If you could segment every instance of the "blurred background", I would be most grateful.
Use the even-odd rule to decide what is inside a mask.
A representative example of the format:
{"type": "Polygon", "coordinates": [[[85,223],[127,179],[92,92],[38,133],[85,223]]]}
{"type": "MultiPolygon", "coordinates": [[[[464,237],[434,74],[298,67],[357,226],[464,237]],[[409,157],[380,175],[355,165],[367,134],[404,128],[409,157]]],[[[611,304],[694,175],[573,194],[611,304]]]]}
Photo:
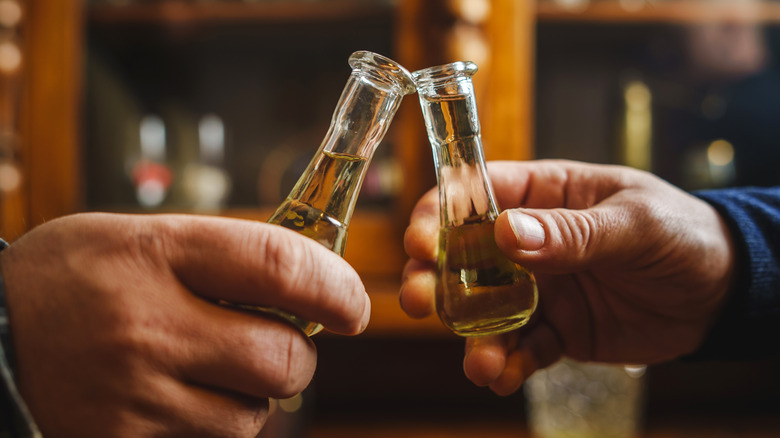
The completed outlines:
{"type": "MultiPolygon", "coordinates": [[[[318,147],[350,71],[346,59],[355,50],[371,50],[389,56],[412,70],[456,60],[472,60],[480,66],[475,81],[487,159],[565,158],[602,163],[618,163],[648,170],[686,189],[780,183],[780,73],[780,1],[761,0],[0,0],[0,235],[11,240],[42,221],[78,211],[183,212],[223,215],[264,221],[282,201],[318,147]]],[[[435,318],[412,322],[398,308],[397,295],[403,263],[402,234],[415,199],[435,184],[434,169],[416,96],[406,98],[370,167],[351,226],[346,256],[364,279],[373,302],[373,319],[365,335],[349,339],[323,334],[315,338],[320,356],[315,382],[298,398],[278,402],[263,437],[502,437],[545,436],[529,414],[540,393],[499,398],[486,389],[473,387],[462,372],[463,341],[445,331],[435,318]]],[[[770,437],[780,431],[778,360],[743,363],[672,363],[625,372],[642,383],[632,386],[634,431],[620,436],[679,437],[770,437]]],[[[574,416],[582,415],[583,397],[569,383],[559,404],[574,416]]],[[[587,386],[603,399],[625,395],[605,381],[587,386]]],[[[564,380],[582,371],[563,369],[564,380]]],[[[595,436],[573,432],[556,436],[595,436]]]]}

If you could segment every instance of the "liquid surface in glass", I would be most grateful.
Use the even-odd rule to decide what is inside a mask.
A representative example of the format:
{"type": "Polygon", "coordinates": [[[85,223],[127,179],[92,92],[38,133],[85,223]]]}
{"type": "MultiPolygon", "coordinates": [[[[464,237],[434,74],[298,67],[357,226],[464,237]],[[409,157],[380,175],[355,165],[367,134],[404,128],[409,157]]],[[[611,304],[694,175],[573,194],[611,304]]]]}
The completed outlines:
{"type": "Polygon", "coordinates": [[[361,176],[368,160],[362,157],[325,151],[312,162],[309,169],[294,188],[289,196],[267,222],[277,224],[293,230],[314,239],[343,257],[347,235],[347,222],[351,215],[354,203],[353,198],[357,196],[362,180],[361,176]]]}
{"type": "Polygon", "coordinates": [[[495,243],[493,231],[494,222],[483,215],[467,219],[462,225],[441,230],[439,242],[438,275],[436,294],[436,308],[443,323],[460,336],[474,336],[503,333],[520,327],[527,323],[536,306],[537,287],[532,274],[524,268],[515,264],[504,256],[495,243]]]}

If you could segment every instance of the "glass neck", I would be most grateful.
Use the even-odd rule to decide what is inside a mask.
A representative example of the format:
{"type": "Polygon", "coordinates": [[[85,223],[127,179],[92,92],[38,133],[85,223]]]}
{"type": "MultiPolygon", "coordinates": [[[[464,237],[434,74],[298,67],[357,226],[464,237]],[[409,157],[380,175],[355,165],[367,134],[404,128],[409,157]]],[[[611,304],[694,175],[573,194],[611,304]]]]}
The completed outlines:
{"type": "Polygon", "coordinates": [[[350,221],[361,185],[374,152],[386,133],[404,95],[415,90],[411,76],[405,69],[387,58],[368,52],[357,52],[350,57],[350,64],[353,69],[334,112],[329,129],[317,153],[296,185],[288,198],[300,201],[320,210],[346,225],[350,221]]]}
{"type": "Polygon", "coordinates": [[[348,80],[333,115],[329,129],[320,147],[320,152],[326,152],[356,156],[370,160],[376,148],[384,137],[393,118],[402,100],[403,95],[398,87],[378,80],[365,70],[354,70],[348,80]]]}
{"type": "Polygon", "coordinates": [[[480,135],[473,135],[468,137],[454,139],[448,142],[433,145],[434,160],[437,172],[441,212],[440,217],[442,228],[450,228],[465,224],[493,220],[498,216],[498,210],[487,174],[482,149],[480,135]]]}
{"type": "Polygon", "coordinates": [[[471,77],[477,69],[473,63],[454,63],[443,66],[426,69],[414,73],[420,101],[437,173],[441,211],[441,226],[445,228],[457,226],[467,223],[496,219],[498,211],[487,174],[480,135],[480,127],[471,77]]]}

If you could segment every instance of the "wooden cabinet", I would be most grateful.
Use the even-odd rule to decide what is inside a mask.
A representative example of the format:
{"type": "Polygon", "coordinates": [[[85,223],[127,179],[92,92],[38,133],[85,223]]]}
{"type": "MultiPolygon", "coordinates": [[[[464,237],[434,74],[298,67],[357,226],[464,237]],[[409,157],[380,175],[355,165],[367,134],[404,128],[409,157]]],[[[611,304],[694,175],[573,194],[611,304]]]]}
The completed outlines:
{"type": "MultiPolygon", "coordinates": [[[[390,2],[349,0],[270,2],[164,0],[129,2],[66,0],[24,3],[24,100],[20,109],[22,142],[19,155],[24,177],[20,190],[3,198],[1,230],[10,240],[36,225],[56,217],[85,210],[142,211],[137,205],[93,202],[92,189],[111,185],[107,179],[123,170],[117,166],[110,168],[111,150],[121,147],[109,142],[94,145],[95,129],[114,129],[113,121],[91,117],[92,96],[108,92],[94,89],[97,75],[91,74],[92,60],[107,52],[114,57],[137,56],[122,66],[144,62],[158,62],[143,68],[187,68],[173,62],[165,64],[167,58],[173,58],[193,40],[231,38],[244,44],[251,38],[273,38],[273,31],[283,36],[271,45],[256,45],[283,51],[290,44],[289,57],[317,56],[329,35],[340,35],[335,40],[343,53],[367,47],[350,46],[349,31],[353,31],[357,42],[360,23],[387,27],[385,42],[377,45],[411,70],[473,56],[480,58],[480,71],[474,80],[480,93],[479,101],[488,158],[531,158],[531,83],[533,10],[531,2],[495,1],[476,13],[463,2],[408,0],[390,2]],[[143,59],[144,51],[169,50],[143,59]],[[107,171],[93,171],[103,165],[107,171]],[[296,42],[289,40],[303,33],[296,42]]],[[[402,246],[403,231],[416,198],[436,184],[432,161],[416,97],[406,98],[391,129],[392,149],[388,156],[400,178],[394,193],[379,206],[358,207],[352,221],[346,257],[374,289],[396,294],[405,257],[402,246]]],[[[264,221],[275,206],[261,201],[226,206],[219,214],[264,221]]],[[[332,99],[321,103],[331,112],[348,73],[345,56],[334,61],[344,65],[318,93],[332,99]]],[[[242,73],[236,69],[220,79],[227,85],[242,73]]],[[[386,319],[379,315],[377,321],[394,321],[402,315],[394,310],[386,319]]],[[[144,94],[143,83],[125,94],[144,94]]],[[[314,81],[319,75],[315,64],[308,73],[314,81]]],[[[176,205],[159,211],[189,211],[176,205]]],[[[303,154],[313,154],[319,139],[303,154]]],[[[151,91],[167,92],[162,86],[151,91]]],[[[195,67],[210,63],[207,59],[195,67]]]]}
{"type": "Polygon", "coordinates": [[[33,226],[58,216],[81,210],[82,194],[80,143],[80,97],[83,86],[81,76],[83,19],[82,2],[74,0],[54,2],[23,2],[23,20],[21,26],[21,42],[23,57],[21,71],[22,100],[19,106],[19,132],[18,157],[22,172],[22,184],[16,192],[4,195],[2,206],[2,235],[10,239],[14,239],[33,226]]]}
{"type": "MultiPolygon", "coordinates": [[[[344,54],[364,47],[355,45],[368,41],[412,70],[461,59],[477,61],[480,71],[474,76],[487,159],[525,159],[534,158],[537,24],[619,24],[624,27],[646,23],[693,23],[722,18],[768,23],[780,21],[780,8],[773,2],[752,2],[748,9],[731,2],[708,4],[693,0],[673,0],[662,2],[624,2],[612,1],[574,2],[494,0],[429,0],[217,1],[163,0],[149,1],[105,1],[64,0],[23,2],[22,43],[23,49],[22,96],[19,114],[18,160],[24,175],[19,189],[3,195],[0,213],[0,233],[11,240],[36,225],[61,215],[88,210],[141,211],[136,205],[93,202],[93,187],[106,186],[105,176],[123,171],[107,167],[106,173],[95,172],[93,168],[106,165],[103,153],[112,149],[111,144],[94,145],[95,118],[90,118],[90,96],[95,92],[90,60],[98,49],[127,57],[144,56],[137,46],[159,50],[152,60],[183,69],[177,73],[186,82],[186,73],[229,58],[184,65],[190,58],[176,58],[183,48],[192,51],[191,42],[223,37],[223,48],[228,40],[244,43],[251,38],[275,39],[272,44],[256,45],[258,51],[271,46],[277,52],[291,46],[289,57],[328,56],[329,78],[315,94],[324,96],[318,104],[327,118],[348,73],[344,54]],[[359,38],[359,23],[378,28],[369,40],[359,38]],[[573,11],[559,4],[586,5],[573,11]],[[341,51],[327,52],[323,48],[338,45],[341,51]],[[333,71],[332,65],[344,65],[344,69],[333,71]]],[[[417,197],[435,185],[432,160],[416,98],[407,96],[393,124],[385,157],[394,167],[397,181],[393,193],[379,205],[359,206],[354,216],[346,257],[375,289],[395,292],[405,257],[402,247],[403,230],[417,197]]],[[[266,200],[229,205],[218,214],[260,220],[267,218],[274,205],[266,200]]],[[[237,67],[220,78],[225,83],[236,82],[244,69],[237,67]]],[[[252,180],[237,180],[235,185],[243,189],[254,188],[252,180]]],[[[271,138],[272,134],[254,132],[251,142],[271,138]]],[[[181,88],[178,95],[197,94],[197,85],[190,89],[181,88]]],[[[223,98],[223,107],[243,98],[223,98]]],[[[143,91],[143,81],[127,93],[143,91]]],[[[313,78],[322,77],[314,66],[309,74],[313,78]]],[[[233,111],[251,114],[253,106],[233,111]]],[[[258,156],[252,155],[242,160],[252,164],[258,156]]],[[[175,205],[165,211],[188,211],[175,205]]],[[[313,143],[302,155],[313,152],[317,143],[313,143]]],[[[402,317],[392,312],[389,321],[402,317]]],[[[318,140],[316,128],[310,139],[318,140]]]]}
{"type": "MultiPolygon", "coordinates": [[[[175,51],[206,34],[228,39],[254,38],[265,28],[262,38],[273,38],[274,31],[299,40],[273,42],[274,51],[292,43],[291,57],[306,53],[307,37],[312,47],[311,56],[322,55],[329,35],[338,35],[341,53],[333,64],[343,63],[343,70],[329,70],[325,76],[312,71],[311,78],[330,77],[322,85],[323,103],[330,111],[348,73],[344,53],[369,47],[349,47],[355,23],[370,21],[388,32],[378,46],[411,70],[467,58],[480,65],[475,80],[487,159],[529,159],[541,154],[534,146],[539,136],[536,110],[539,85],[545,78],[536,77],[538,54],[537,27],[553,25],[562,33],[573,27],[591,26],[586,32],[606,24],[622,31],[650,24],[697,24],[718,18],[763,24],[780,22],[780,4],[770,1],[732,2],[705,2],[693,0],[637,1],[598,0],[574,2],[507,0],[324,0],[320,1],[156,0],[121,1],[49,0],[19,0],[25,10],[20,35],[23,56],[18,124],[17,163],[22,170],[22,185],[0,198],[0,235],[12,240],[39,223],[67,214],[103,208],[103,204],[91,202],[90,189],[102,181],[94,179],[95,149],[88,111],[91,87],[89,71],[95,35],[103,39],[98,44],[129,57],[135,44],[151,47],[162,40],[155,58],[182,69],[175,51]],[[576,9],[564,8],[560,4],[585,5],[576,9]]],[[[458,392],[445,386],[461,377],[462,342],[446,332],[435,318],[412,322],[398,309],[397,292],[405,258],[402,242],[408,215],[419,196],[435,184],[434,170],[417,99],[408,95],[393,123],[392,146],[385,157],[395,166],[400,177],[392,195],[380,203],[360,206],[353,217],[346,257],[366,281],[373,304],[372,322],[365,337],[346,346],[334,337],[322,337],[322,375],[354,378],[348,389],[353,395],[373,391],[366,386],[382,383],[379,395],[396,396],[398,388],[414,385],[421,403],[439,403],[447,397],[451,408],[467,396],[483,402],[467,382],[457,381],[458,392]],[[382,372],[405,361],[389,362],[394,351],[413,355],[422,365],[400,381],[382,379],[382,372]],[[367,360],[364,347],[388,362],[366,366],[364,375],[345,367],[343,353],[357,364],[367,360]],[[421,380],[428,376],[440,377],[437,361],[451,363],[446,382],[430,390],[421,380]]],[[[218,214],[265,221],[274,205],[259,200],[253,204],[229,205],[218,214]]],[[[112,211],[144,211],[133,205],[110,204],[112,211]]],[[[12,96],[3,90],[0,99],[5,109],[12,96]]],[[[511,408],[521,411],[517,395],[511,408]]],[[[322,392],[335,391],[334,387],[323,386],[322,392]]],[[[513,419],[509,430],[521,427],[513,419]]],[[[554,130],[569,129],[553,123],[554,130]]],[[[223,81],[237,80],[228,74],[223,81]]]]}

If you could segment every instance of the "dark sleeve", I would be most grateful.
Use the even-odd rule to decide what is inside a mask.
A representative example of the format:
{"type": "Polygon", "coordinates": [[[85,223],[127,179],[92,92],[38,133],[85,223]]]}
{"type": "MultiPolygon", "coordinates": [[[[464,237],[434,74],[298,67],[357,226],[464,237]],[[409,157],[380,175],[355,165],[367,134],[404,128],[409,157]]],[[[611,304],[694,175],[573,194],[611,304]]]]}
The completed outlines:
{"type": "Polygon", "coordinates": [[[747,360],[771,357],[780,357],[780,345],[777,341],[777,336],[780,332],[780,187],[767,188],[741,188],[701,191],[693,194],[714,206],[724,219],[732,235],[736,252],[736,264],[732,293],[716,323],[700,349],[685,359],[702,360],[716,359],[731,360],[747,360]]]}

